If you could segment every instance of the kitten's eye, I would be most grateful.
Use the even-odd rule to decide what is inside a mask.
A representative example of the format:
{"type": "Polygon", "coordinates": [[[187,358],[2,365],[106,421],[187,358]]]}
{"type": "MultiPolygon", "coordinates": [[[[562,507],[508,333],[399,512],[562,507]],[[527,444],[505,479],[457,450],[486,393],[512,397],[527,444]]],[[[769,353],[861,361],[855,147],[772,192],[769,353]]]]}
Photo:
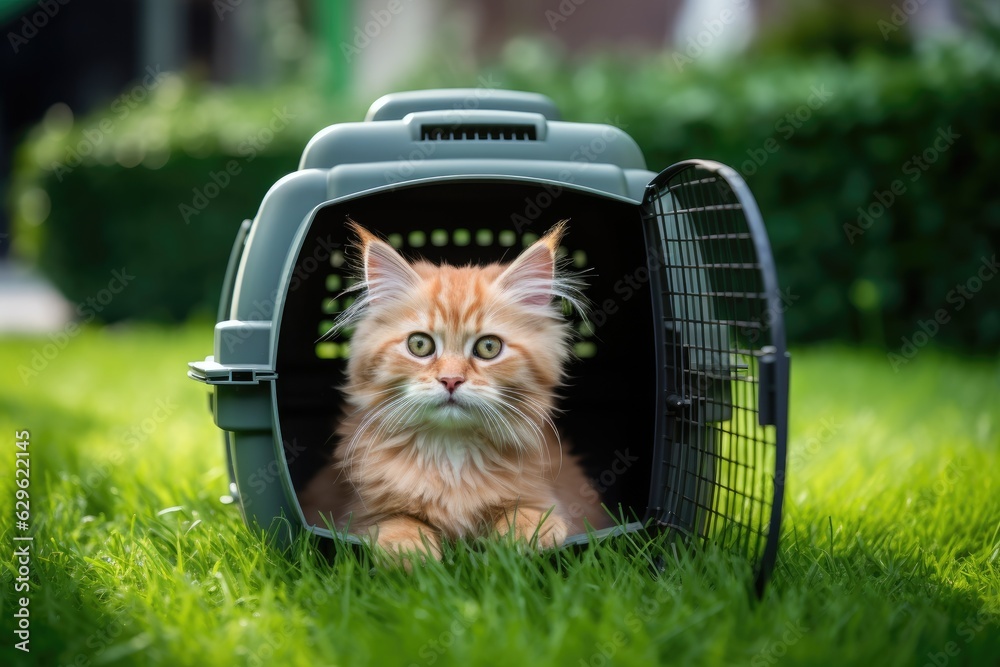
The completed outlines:
{"type": "Polygon", "coordinates": [[[502,342],[499,337],[490,335],[479,338],[474,345],[474,355],[483,359],[493,359],[499,354],[502,348],[502,342]]]}
{"type": "Polygon", "coordinates": [[[418,357],[426,357],[432,354],[435,349],[435,345],[433,339],[428,335],[424,333],[413,333],[408,337],[407,342],[408,350],[414,355],[418,357]]]}

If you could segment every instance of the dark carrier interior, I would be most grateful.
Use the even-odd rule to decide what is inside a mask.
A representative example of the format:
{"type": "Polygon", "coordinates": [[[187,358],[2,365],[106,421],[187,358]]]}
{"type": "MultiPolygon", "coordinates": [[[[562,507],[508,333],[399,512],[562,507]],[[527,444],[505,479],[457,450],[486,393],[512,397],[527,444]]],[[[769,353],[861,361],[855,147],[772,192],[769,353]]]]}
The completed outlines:
{"type": "Polygon", "coordinates": [[[569,270],[586,271],[587,295],[594,309],[589,323],[574,315],[576,359],[572,362],[556,422],[572,452],[579,454],[589,475],[614,513],[630,521],[643,519],[648,504],[655,420],[656,360],[644,231],[638,205],[559,185],[465,178],[394,188],[323,205],[315,213],[300,250],[281,314],[276,365],[276,394],[282,440],[293,485],[298,492],[328,461],[335,443],[331,436],[341,411],[347,339],[319,340],[349,300],[337,297],[350,283],[353,265],[345,221],[348,216],[387,239],[407,257],[456,264],[508,261],[560,219],[569,219],[569,233],[562,243],[569,270]]]}

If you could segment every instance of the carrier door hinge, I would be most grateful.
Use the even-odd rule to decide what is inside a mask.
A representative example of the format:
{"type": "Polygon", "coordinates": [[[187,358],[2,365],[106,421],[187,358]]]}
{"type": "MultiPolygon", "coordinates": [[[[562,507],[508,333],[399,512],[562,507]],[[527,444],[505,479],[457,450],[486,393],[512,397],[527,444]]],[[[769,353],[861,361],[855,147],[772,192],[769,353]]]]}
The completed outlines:
{"type": "Polygon", "coordinates": [[[264,365],[253,364],[227,365],[216,363],[213,356],[209,356],[203,361],[189,362],[188,377],[200,382],[211,385],[254,385],[267,381],[274,381],[277,377],[277,373],[264,365]]]}
{"type": "Polygon", "coordinates": [[[665,400],[668,413],[675,414],[681,413],[689,409],[691,405],[691,400],[676,394],[672,393],[667,395],[665,400]]]}

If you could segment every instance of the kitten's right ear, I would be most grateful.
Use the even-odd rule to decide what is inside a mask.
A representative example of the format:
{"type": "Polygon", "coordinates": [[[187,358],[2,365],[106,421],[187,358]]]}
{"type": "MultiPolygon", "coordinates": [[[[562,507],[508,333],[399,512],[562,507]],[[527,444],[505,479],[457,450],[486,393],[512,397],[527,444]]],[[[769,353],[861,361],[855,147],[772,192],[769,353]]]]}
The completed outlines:
{"type": "Polygon", "coordinates": [[[359,238],[356,245],[361,252],[364,278],[368,293],[368,300],[374,303],[400,298],[420,283],[420,278],[405,259],[391,246],[348,217],[347,227],[359,238]]]}
{"type": "Polygon", "coordinates": [[[566,231],[567,220],[561,220],[540,239],[536,241],[507,266],[498,279],[498,284],[515,300],[527,306],[548,308],[554,298],[561,295],[557,284],[556,269],[557,252],[560,242],[566,231]]]}

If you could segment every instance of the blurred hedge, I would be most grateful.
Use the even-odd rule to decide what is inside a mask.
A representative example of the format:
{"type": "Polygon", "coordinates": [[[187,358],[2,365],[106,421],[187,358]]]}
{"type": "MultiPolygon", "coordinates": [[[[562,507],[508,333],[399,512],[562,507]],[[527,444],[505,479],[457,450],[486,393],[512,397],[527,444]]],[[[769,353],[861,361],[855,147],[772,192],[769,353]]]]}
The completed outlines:
{"type": "MultiPolygon", "coordinates": [[[[612,122],[636,138],[654,171],[689,157],[713,158],[735,166],[747,179],[765,216],[779,267],[781,285],[796,298],[786,313],[790,339],[797,342],[835,337],[897,347],[940,308],[955,315],[941,330],[937,341],[984,350],[1000,343],[1000,279],[989,282],[959,310],[949,292],[967,282],[996,250],[1000,236],[1000,132],[1000,61],[990,48],[972,43],[906,60],[862,53],[850,62],[820,57],[788,61],[759,57],[721,64],[678,62],[673,53],[640,62],[603,58],[572,65],[533,43],[518,43],[485,79],[506,88],[540,91],[555,98],[567,120],[612,122]],[[860,225],[858,208],[869,209],[898,179],[905,190],[867,229],[860,225]],[[916,179],[912,160],[950,130],[958,135],[916,179]]],[[[172,77],[158,85],[148,101],[119,121],[77,169],[57,175],[50,166],[86,138],[85,129],[99,126],[101,114],[66,127],[50,118],[20,150],[14,192],[17,250],[37,260],[47,274],[74,300],[81,300],[107,285],[112,268],[135,267],[136,281],[101,313],[109,321],[127,316],[181,319],[194,309],[214,310],[225,261],[238,222],[254,214],[263,194],[276,179],[294,169],[304,144],[315,131],[332,122],[361,119],[366,104],[345,105],[322,100],[304,87],[265,93],[198,90],[172,77]],[[187,224],[180,210],[234,159],[241,172],[187,224]],[[244,146],[283,107],[296,116],[250,161],[244,146]]],[[[478,85],[475,75],[435,74],[419,81],[421,85],[478,85]]]]}
{"type": "Polygon", "coordinates": [[[295,169],[303,146],[318,128],[364,113],[363,107],[341,112],[301,88],[265,92],[198,88],[174,75],[164,75],[153,84],[128,90],[97,114],[74,122],[55,109],[33,132],[17,154],[11,200],[14,210],[15,252],[32,259],[74,303],[82,302],[107,286],[112,270],[124,267],[136,278],[100,310],[99,317],[109,322],[131,317],[178,321],[196,312],[215,314],[222,278],[237,228],[243,219],[253,217],[264,195],[277,179],[295,169]],[[285,125],[276,132],[268,126],[277,118],[285,125]]]}

